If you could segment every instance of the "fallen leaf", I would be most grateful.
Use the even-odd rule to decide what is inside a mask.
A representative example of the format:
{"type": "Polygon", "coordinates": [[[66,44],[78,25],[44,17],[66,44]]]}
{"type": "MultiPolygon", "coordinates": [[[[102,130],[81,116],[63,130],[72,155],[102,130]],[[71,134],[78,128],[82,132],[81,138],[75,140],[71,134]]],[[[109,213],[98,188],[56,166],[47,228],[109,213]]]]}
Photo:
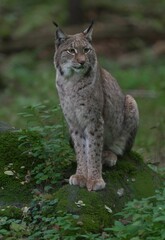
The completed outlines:
{"type": "Polygon", "coordinates": [[[10,176],[14,175],[13,171],[9,170],[8,170],[3,173],[10,176]]]}

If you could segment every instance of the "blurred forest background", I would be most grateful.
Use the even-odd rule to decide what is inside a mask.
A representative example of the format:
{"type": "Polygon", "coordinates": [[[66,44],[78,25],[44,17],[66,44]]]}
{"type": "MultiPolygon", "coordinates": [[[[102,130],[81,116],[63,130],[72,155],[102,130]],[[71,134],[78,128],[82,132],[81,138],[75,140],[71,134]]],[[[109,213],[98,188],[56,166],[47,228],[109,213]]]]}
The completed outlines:
{"type": "Polygon", "coordinates": [[[165,13],[164,15],[165,4],[165,0],[117,0],[113,1],[101,0],[46,0],[1,0],[0,3],[0,111],[0,121],[8,122],[17,128],[26,128],[28,122],[18,114],[25,111],[23,107],[43,103],[47,103],[50,108],[59,105],[58,98],[55,88],[55,70],[53,65],[54,45],[55,28],[51,21],[56,21],[66,33],[70,34],[79,32],[85,29],[91,20],[95,19],[93,42],[101,64],[105,68],[111,72],[113,76],[117,79],[124,92],[132,94],[138,102],[140,114],[140,125],[135,145],[135,149],[145,156],[146,161],[153,162],[158,165],[165,166],[165,75],[165,13]]]}

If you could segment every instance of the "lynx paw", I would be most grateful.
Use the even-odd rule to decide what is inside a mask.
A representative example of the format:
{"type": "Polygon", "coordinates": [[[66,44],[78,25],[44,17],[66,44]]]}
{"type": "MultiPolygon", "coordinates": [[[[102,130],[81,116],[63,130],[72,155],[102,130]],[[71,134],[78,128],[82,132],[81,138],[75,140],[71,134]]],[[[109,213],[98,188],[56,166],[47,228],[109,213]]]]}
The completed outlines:
{"type": "Polygon", "coordinates": [[[87,187],[88,191],[95,191],[99,190],[104,189],[106,184],[102,178],[98,179],[93,179],[95,180],[91,179],[88,179],[87,182],[87,187]]]}
{"type": "Polygon", "coordinates": [[[72,185],[77,185],[81,187],[85,187],[86,185],[86,178],[82,175],[78,175],[74,174],[76,175],[72,175],[69,180],[69,184],[72,185]]]}
{"type": "Polygon", "coordinates": [[[115,166],[117,161],[117,155],[110,151],[107,151],[103,152],[103,163],[109,167],[115,166]]]}

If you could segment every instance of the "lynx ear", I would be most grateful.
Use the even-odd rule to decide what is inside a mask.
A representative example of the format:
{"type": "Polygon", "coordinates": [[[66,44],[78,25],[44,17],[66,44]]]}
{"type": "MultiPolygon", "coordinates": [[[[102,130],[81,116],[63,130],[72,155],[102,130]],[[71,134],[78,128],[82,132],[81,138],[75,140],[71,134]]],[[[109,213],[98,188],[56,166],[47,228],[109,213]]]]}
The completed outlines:
{"type": "Polygon", "coordinates": [[[67,39],[67,35],[65,34],[64,33],[59,27],[57,23],[53,21],[53,23],[56,27],[57,28],[56,33],[56,42],[55,40],[57,47],[67,39]]]}
{"type": "Polygon", "coordinates": [[[88,28],[84,31],[83,32],[85,36],[89,41],[90,43],[92,41],[92,37],[93,27],[94,21],[92,21],[88,28]]]}

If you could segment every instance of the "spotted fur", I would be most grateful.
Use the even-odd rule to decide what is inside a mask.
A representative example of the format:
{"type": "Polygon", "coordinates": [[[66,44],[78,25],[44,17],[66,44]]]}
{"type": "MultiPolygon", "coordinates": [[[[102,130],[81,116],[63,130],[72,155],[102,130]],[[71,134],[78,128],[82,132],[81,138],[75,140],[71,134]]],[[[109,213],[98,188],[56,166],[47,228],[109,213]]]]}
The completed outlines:
{"type": "Polygon", "coordinates": [[[109,167],[115,165],[117,160],[117,156],[121,155],[126,151],[130,151],[134,141],[138,125],[139,119],[138,107],[134,99],[129,95],[124,96],[116,80],[112,77],[110,73],[103,69],[99,66],[95,50],[92,45],[92,32],[93,30],[92,25],[83,32],[73,35],[66,35],[57,25],[56,36],[56,48],[54,62],[56,69],[56,85],[58,92],[62,109],[66,120],[68,124],[70,133],[73,141],[76,154],[77,166],[76,173],[69,178],[69,183],[73,185],[79,185],[81,188],[86,186],[89,191],[94,190],[102,190],[106,185],[102,177],[102,163],[106,163],[109,167]]]}

